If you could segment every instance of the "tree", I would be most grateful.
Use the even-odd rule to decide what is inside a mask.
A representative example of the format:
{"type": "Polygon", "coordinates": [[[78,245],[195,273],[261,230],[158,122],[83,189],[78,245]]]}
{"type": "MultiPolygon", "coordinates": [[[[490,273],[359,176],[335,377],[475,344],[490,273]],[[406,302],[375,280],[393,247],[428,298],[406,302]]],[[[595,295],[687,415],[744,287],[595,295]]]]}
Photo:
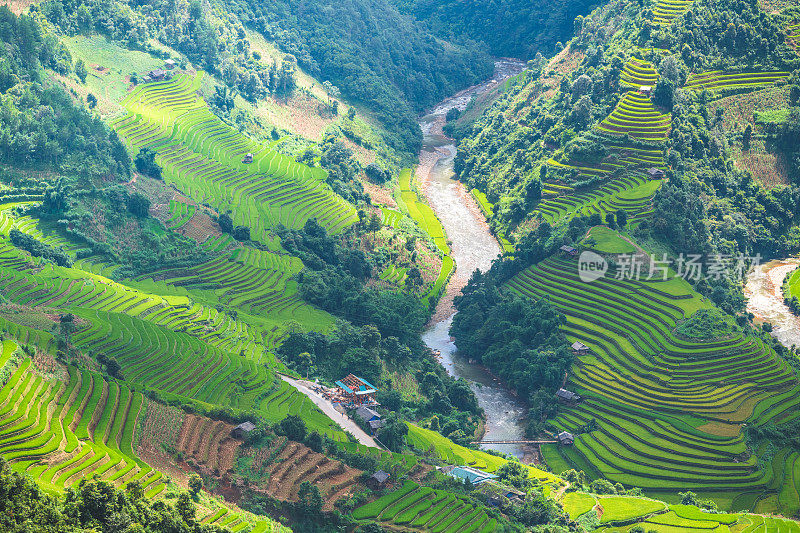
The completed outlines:
{"type": "Polygon", "coordinates": [[[188,523],[193,522],[196,514],[196,507],[189,494],[187,493],[181,493],[178,497],[175,507],[180,517],[188,523]]]}
{"type": "Polygon", "coordinates": [[[408,272],[405,284],[409,291],[413,292],[417,290],[422,286],[424,282],[419,269],[414,265],[408,272]]]}
{"type": "Polygon", "coordinates": [[[79,59],[75,65],[75,73],[81,83],[85,83],[88,75],[88,71],[83,60],[79,59]]]}
{"type": "Polygon", "coordinates": [[[222,213],[219,217],[218,222],[222,231],[225,233],[232,234],[234,227],[232,217],[226,213],[222,213]]]}
{"type": "Polygon", "coordinates": [[[140,193],[136,192],[128,197],[127,204],[128,209],[131,213],[140,218],[144,218],[149,215],[150,203],[149,199],[140,193]]]}
{"type": "Polygon", "coordinates": [[[240,225],[241,226],[236,226],[232,234],[235,239],[239,241],[246,241],[250,240],[250,228],[246,226],[240,225]]]}
{"type": "Polygon", "coordinates": [[[94,94],[90,93],[88,93],[86,99],[88,105],[90,109],[94,109],[96,106],[98,102],[97,98],[94,94]]]}
{"type": "Polygon", "coordinates": [[[308,481],[303,481],[298,491],[299,500],[297,504],[299,511],[304,514],[315,516],[320,513],[324,502],[318,487],[310,482],[308,481]]]}
{"type": "Polygon", "coordinates": [[[606,224],[609,228],[614,229],[616,229],[616,225],[615,216],[614,212],[607,212],[605,218],[606,224]]]}
{"type": "Polygon", "coordinates": [[[401,451],[405,443],[405,437],[408,433],[408,427],[406,423],[398,418],[397,414],[393,412],[383,420],[383,424],[378,433],[378,437],[385,446],[391,450],[397,452],[401,451]]]}
{"type": "Polygon", "coordinates": [[[623,209],[619,209],[616,213],[616,220],[619,227],[622,228],[626,226],[628,220],[628,216],[627,212],[623,209]]]}
{"type": "Polygon", "coordinates": [[[203,482],[199,475],[195,474],[191,474],[188,481],[188,486],[193,496],[197,497],[203,487],[203,482]]]}
{"type": "Polygon", "coordinates": [[[116,358],[112,357],[112,358],[107,359],[106,364],[105,362],[106,369],[109,375],[119,378],[121,376],[120,371],[121,373],[121,366],[116,358]]]}
{"type": "Polygon", "coordinates": [[[303,441],[306,435],[307,431],[305,423],[298,415],[289,415],[280,422],[278,428],[281,433],[291,440],[299,442],[303,441]]]}
{"type": "Polygon", "coordinates": [[[134,164],[137,171],[144,175],[160,180],[162,179],[162,170],[155,160],[156,153],[147,148],[141,148],[134,160],[134,164]]]}
{"type": "Polygon", "coordinates": [[[679,492],[678,495],[680,496],[682,505],[697,505],[697,494],[692,491],[688,491],[684,492],[679,492]]]}
{"type": "Polygon", "coordinates": [[[653,93],[653,101],[655,104],[665,108],[670,111],[674,108],[674,97],[675,85],[670,81],[666,79],[660,79],[657,84],[653,93]]]}

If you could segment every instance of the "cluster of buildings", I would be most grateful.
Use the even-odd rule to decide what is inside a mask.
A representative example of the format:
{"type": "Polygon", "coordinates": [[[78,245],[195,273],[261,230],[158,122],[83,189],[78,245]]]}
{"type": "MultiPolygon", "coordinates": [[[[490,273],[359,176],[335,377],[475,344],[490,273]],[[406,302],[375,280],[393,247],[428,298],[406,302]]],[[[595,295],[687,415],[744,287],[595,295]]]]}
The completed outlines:
{"type": "Polygon", "coordinates": [[[336,388],[332,389],[324,389],[320,390],[321,394],[336,407],[341,407],[340,411],[356,408],[360,406],[374,406],[379,405],[375,399],[376,388],[366,380],[351,373],[342,379],[335,382],[336,388]]]}
{"type": "Polygon", "coordinates": [[[170,79],[172,76],[172,70],[176,68],[177,65],[175,61],[171,59],[167,59],[164,64],[164,68],[155,69],[148,72],[142,76],[140,81],[143,83],[157,82],[170,79]]]}

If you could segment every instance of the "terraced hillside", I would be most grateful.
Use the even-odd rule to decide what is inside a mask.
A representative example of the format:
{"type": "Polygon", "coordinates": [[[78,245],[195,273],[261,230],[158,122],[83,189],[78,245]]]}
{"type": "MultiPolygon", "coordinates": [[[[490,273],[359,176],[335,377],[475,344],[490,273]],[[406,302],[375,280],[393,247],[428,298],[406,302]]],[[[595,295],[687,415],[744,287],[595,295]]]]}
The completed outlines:
{"type": "Polygon", "coordinates": [[[713,495],[722,506],[748,510],[761,498],[777,493],[780,487],[796,487],[797,480],[784,485],[784,476],[794,476],[796,466],[787,463],[786,456],[777,453],[770,469],[758,470],[756,457],[749,454],[740,431],[741,425],[789,421],[797,416],[800,386],[792,369],[759,339],[738,334],[729,338],[695,341],[680,338],[673,330],[678,322],[709,305],[682,280],[646,281],[615,279],[613,269],[602,279],[587,284],[579,281],[577,261],[553,257],[522,272],[508,283],[509,290],[534,298],[547,298],[568,317],[564,330],[570,340],[578,340],[590,348],[592,354],[579,357],[571,372],[568,385],[585,399],[575,407],[562,409],[554,426],[577,434],[575,446],[545,449],[545,457],[552,466],[573,466],[625,485],[641,487],[651,493],[663,495],[689,489],[713,495]]]}
{"type": "Polygon", "coordinates": [[[636,91],[628,91],[622,98],[610,115],[596,127],[599,132],[615,136],[622,136],[629,135],[633,138],[645,141],[663,141],[667,137],[671,122],[669,114],[661,113],[652,103],[649,97],[636,91]]]}
{"type": "MultiPolygon", "coordinates": [[[[408,444],[420,452],[431,453],[448,464],[457,465],[467,465],[490,473],[494,472],[509,461],[505,459],[485,452],[464,447],[454,443],[437,432],[420,427],[413,424],[408,424],[409,430],[407,437],[408,444]]],[[[544,484],[555,484],[559,482],[558,478],[552,474],[531,466],[528,469],[530,478],[544,484]]]]}
{"type": "Polygon", "coordinates": [[[147,281],[161,281],[172,286],[213,292],[213,298],[224,304],[250,313],[264,316],[277,323],[291,319],[307,322],[326,322],[326,316],[301,300],[297,293],[297,283],[290,279],[303,269],[301,260],[293,256],[261,250],[248,246],[236,247],[232,252],[191,268],[161,270],[136,278],[147,287],[147,281]]]}
{"type": "Polygon", "coordinates": [[[310,218],[315,217],[330,233],[335,233],[357,220],[354,208],[334,193],[324,182],[325,172],[302,165],[266,146],[258,144],[231,128],[210,112],[207,106],[197,95],[202,73],[192,76],[186,73],[179,73],[169,81],[140,85],[125,97],[122,104],[129,113],[114,121],[113,126],[131,149],[136,153],[141,147],[156,151],[158,161],[164,168],[164,177],[198,202],[206,202],[221,211],[233,210],[235,223],[250,226],[253,239],[265,240],[270,229],[279,224],[292,228],[300,228],[310,218]],[[252,154],[252,163],[243,163],[247,153],[252,154]]]}
{"type": "Polygon", "coordinates": [[[658,0],[652,12],[652,21],[659,25],[669,25],[676,19],[680,17],[690,9],[694,0],[658,0]]]}
{"type": "Polygon", "coordinates": [[[38,373],[30,359],[26,357],[0,391],[0,455],[18,471],[26,472],[44,487],[57,490],[74,486],[82,479],[97,476],[120,486],[135,480],[141,482],[150,497],[158,494],[164,487],[161,474],[136,457],[132,448],[134,430],[145,399],[140,392],[132,392],[128,385],[107,382],[98,374],[80,371],[70,366],[64,380],[38,373]]]}
{"type": "MultiPolygon", "coordinates": [[[[399,191],[398,203],[401,207],[433,241],[435,245],[443,257],[441,270],[431,289],[425,299],[438,297],[443,290],[455,267],[454,261],[450,255],[450,250],[443,226],[429,205],[420,199],[417,192],[411,185],[412,173],[410,169],[404,169],[400,174],[398,183],[399,191]]],[[[389,223],[396,221],[396,217],[391,210],[385,210],[384,219],[389,223]]]]}
{"type": "Polygon", "coordinates": [[[271,446],[259,449],[247,448],[241,456],[241,461],[248,466],[244,473],[255,490],[285,501],[297,501],[301,483],[307,481],[318,487],[325,501],[325,510],[332,510],[336,502],[346,498],[363,488],[359,478],[363,472],[314,451],[300,443],[281,437],[271,446]]]}
{"type": "Polygon", "coordinates": [[[706,90],[717,92],[735,91],[746,89],[758,89],[770,86],[779,81],[787,79],[790,73],[782,71],[776,72],[738,72],[710,71],[699,74],[692,74],[687,78],[684,88],[697,91],[706,90]]]}
{"type": "MultiPolygon", "coordinates": [[[[28,306],[45,306],[68,310],[87,322],[71,335],[71,342],[80,349],[117,358],[127,382],[184,401],[197,401],[207,405],[219,404],[245,410],[256,409],[268,420],[278,421],[288,414],[300,414],[310,425],[340,441],[344,434],[304,396],[275,377],[272,368],[279,365],[268,347],[274,344],[278,330],[271,330],[236,319],[211,307],[199,304],[186,296],[162,296],[156,292],[145,292],[81,270],[50,265],[40,270],[15,248],[5,245],[0,247],[0,291],[9,301],[28,306]]],[[[47,342],[53,347],[52,335],[47,342]]]]}
{"type": "Polygon", "coordinates": [[[462,497],[443,491],[420,486],[413,482],[407,482],[403,487],[355,510],[353,516],[357,519],[373,519],[390,527],[409,528],[423,531],[453,533],[489,533],[496,530],[497,520],[489,517],[484,510],[478,509],[462,497]]]}
{"type": "Polygon", "coordinates": [[[637,90],[644,86],[655,86],[658,78],[654,65],[650,62],[631,57],[624,65],[620,80],[623,84],[637,90]]]}

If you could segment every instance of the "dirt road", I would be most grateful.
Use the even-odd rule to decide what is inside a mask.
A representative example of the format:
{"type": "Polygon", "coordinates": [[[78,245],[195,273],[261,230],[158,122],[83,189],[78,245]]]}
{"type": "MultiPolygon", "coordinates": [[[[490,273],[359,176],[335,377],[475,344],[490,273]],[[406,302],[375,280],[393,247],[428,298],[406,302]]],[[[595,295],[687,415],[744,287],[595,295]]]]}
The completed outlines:
{"type": "Polygon", "coordinates": [[[280,378],[296,388],[308,397],[329,417],[346,431],[354,435],[359,443],[369,447],[380,448],[373,438],[364,431],[351,419],[335,410],[330,402],[310,388],[311,382],[303,380],[298,380],[281,374],[280,378]]]}

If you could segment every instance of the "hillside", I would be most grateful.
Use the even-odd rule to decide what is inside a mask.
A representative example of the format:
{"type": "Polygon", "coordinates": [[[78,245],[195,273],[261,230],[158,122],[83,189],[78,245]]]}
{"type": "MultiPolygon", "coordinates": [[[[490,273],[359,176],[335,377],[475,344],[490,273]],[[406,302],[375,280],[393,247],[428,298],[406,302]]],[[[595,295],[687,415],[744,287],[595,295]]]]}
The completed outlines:
{"type": "MultiPolygon", "coordinates": [[[[787,2],[746,0],[543,2],[232,1],[144,2],[41,0],[0,6],[0,515],[0,530],[117,533],[416,532],[445,533],[627,531],[793,532],[800,516],[800,363],[795,346],[780,343],[743,288],[758,262],[800,253],[798,162],[800,63],[795,35],[800,16],[787,2]]],[[[794,275],[773,296],[792,322],[794,275]]]]}
{"type": "MultiPolygon", "coordinates": [[[[470,124],[460,124],[456,172],[467,185],[478,189],[492,206],[490,225],[515,240],[515,252],[465,289],[452,331],[460,348],[487,364],[532,402],[530,432],[567,431],[576,436],[574,447],[543,445],[544,460],[557,472],[581,470],[589,477],[642,488],[648,495],[674,502],[679,491],[691,489],[724,509],[796,514],[796,450],[791,440],[765,440],[763,428],[791,434],[796,428],[798,372],[797,354],[751,326],[743,312],[742,277],[755,255],[769,259],[797,253],[794,166],[796,142],[785,140],[796,129],[798,56],[784,37],[786,15],[764,13],[756,2],[721,1],[639,6],[623,1],[600,7],[576,25],[577,34],[556,57],[523,73],[494,104],[470,124]],[[582,397],[577,405],[555,406],[545,391],[560,386],[546,376],[518,384],[520,365],[502,349],[528,322],[503,312],[518,297],[550,304],[562,321],[538,326],[544,335],[559,331],[586,348],[576,354],[563,385],[582,397]],[[609,265],[604,277],[587,284],[575,258],[558,250],[563,244],[603,254],[609,265]],[[730,314],[726,320],[737,325],[723,333],[713,333],[708,322],[692,323],[715,306],[730,314]],[[694,253],[707,269],[722,258],[720,274],[691,275],[686,255],[694,253]]],[[[541,357],[544,347],[533,346],[533,357],[541,357]]],[[[545,368],[559,368],[550,355],[545,368]]]]}

